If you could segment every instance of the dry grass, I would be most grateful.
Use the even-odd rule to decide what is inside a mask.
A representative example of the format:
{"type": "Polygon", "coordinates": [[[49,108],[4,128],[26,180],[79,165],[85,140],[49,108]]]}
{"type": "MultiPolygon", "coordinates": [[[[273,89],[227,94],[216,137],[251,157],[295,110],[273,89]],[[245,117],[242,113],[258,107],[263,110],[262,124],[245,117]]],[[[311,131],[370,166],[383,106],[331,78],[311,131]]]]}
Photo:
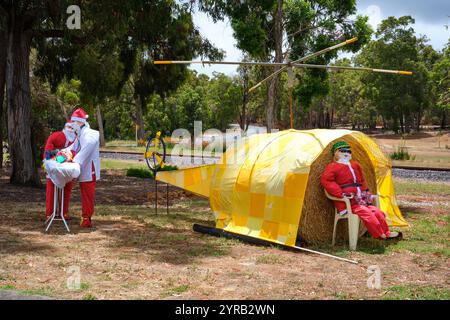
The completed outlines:
{"type": "Polygon", "coordinates": [[[397,149],[397,147],[404,144],[408,152],[416,158],[414,160],[394,161],[393,165],[428,167],[450,168],[450,133],[448,130],[440,133],[435,131],[428,131],[406,135],[373,135],[373,137],[387,155],[391,153],[397,149]]]}
{"type": "MultiPolygon", "coordinates": [[[[10,186],[5,175],[0,178],[0,200],[2,207],[0,214],[0,289],[14,289],[26,294],[39,294],[68,299],[342,299],[415,297],[419,296],[442,298],[448,297],[448,256],[442,245],[447,238],[445,212],[448,212],[448,197],[440,197],[440,206],[423,208],[415,206],[403,209],[414,228],[406,233],[406,241],[398,243],[383,243],[366,238],[360,239],[359,252],[349,252],[345,243],[334,248],[320,248],[330,253],[342,255],[361,261],[358,266],[314,255],[280,250],[276,248],[249,245],[236,241],[202,235],[192,231],[192,223],[213,225],[213,216],[206,200],[187,196],[173,200],[170,213],[161,212],[155,215],[152,205],[147,203],[148,181],[124,176],[116,172],[103,172],[103,180],[99,183],[94,221],[97,228],[89,233],[78,228],[80,207],[79,189],[74,190],[71,213],[75,217],[70,224],[74,233],[66,236],[61,225],[55,225],[50,235],[43,234],[43,212],[44,190],[10,186]],[[378,265],[382,271],[382,290],[367,289],[367,268],[371,265],[378,265]],[[81,284],[78,290],[68,290],[66,283],[70,273],[66,272],[70,266],[79,266],[81,273],[81,284]],[[440,289],[431,292],[431,287],[440,289]]],[[[404,195],[399,195],[400,202],[405,200],[404,195]]]]}

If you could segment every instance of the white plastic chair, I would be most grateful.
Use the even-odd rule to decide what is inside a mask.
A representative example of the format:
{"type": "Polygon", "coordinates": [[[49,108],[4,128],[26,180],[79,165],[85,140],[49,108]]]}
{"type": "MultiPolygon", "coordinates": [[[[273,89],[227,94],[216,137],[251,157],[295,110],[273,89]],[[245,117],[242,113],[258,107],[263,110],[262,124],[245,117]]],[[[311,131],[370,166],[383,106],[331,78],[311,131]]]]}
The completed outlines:
{"type": "MultiPolygon", "coordinates": [[[[349,246],[350,250],[355,251],[356,249],[359,236],[360,236],[359,231],[360,220],[358,216],[352,212],[350,200],[354,197],[350,197],[338,198],[332,196],[324,189],[326,197],[334,201],[340,201],[346,204],[347,213],[342,215],[341,216],[335,207],[335,214],[333,232],[332,242],[332,246],[336,245],[335,244],[335,240],[337,224],[339,220],[344,219],[348,219],[349,241],[349,246]]],[[[379,195],[374,195],[374,198],[376,207],[380,208],[379,195]]],[[[362,231],[361,235],[364,233],[362,231]]],[[[364,229],[365,232],[365,226],[364,229]]]]}

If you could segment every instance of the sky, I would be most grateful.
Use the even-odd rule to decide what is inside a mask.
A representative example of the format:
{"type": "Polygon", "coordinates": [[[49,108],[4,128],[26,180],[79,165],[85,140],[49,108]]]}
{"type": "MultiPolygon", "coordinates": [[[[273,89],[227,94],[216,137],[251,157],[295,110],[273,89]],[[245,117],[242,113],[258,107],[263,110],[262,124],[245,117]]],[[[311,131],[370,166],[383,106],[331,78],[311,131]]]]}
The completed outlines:
{"type": "MultiPolygon", "coordinates": [[[[369,16],[369,22],[375,31],[377,25],[384,19],[390,16],[394,16],[399,17],[405,15],[411,15],[415,20],[414,29],[418,35],[426,35],[434,49],[438,50],[442,50],[450,38],[450,0],[357,0],[357,14],[361,14],[369,16]]],[[[233,37],[233,31],[228,20],[215,23],[205,14],[197,11],[194,16],[194,22],[199,28],[202,34],[208,38],[215,46],[224,50],[226,54],[225,61],[239,61],[243,58],[240,50],[236,48],[236,42],[233,37]]],[[[220,72],[230,75],[236,74],[236,67],[232,66],[212,66],[192,65],[191,69],[197,70],[200,73],[204,73],[211,76],[213,72],[220,72]]]]}

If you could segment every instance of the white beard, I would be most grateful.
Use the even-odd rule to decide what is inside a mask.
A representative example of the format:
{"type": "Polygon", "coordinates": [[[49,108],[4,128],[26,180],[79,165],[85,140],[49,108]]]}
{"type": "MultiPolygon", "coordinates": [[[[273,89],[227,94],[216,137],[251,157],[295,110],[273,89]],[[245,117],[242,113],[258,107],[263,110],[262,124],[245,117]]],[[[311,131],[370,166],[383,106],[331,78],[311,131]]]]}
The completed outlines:
{"type": "Polygon", "coordinates": [[[75,140],[75,136],[76,137],[74,132],[69,131],[65,129],[63,129],[63,133],[64,133],[66,138],[69,142],[73,142],[75,140]]]}
{"type": "Polygon", "coordinates": [[[349,163],[352,157],[352,155],[350,154],[346,153],[344,154],[340,154],[338,155],[338,159],[337,161],[338,163],[347,164],[349,163]]]}

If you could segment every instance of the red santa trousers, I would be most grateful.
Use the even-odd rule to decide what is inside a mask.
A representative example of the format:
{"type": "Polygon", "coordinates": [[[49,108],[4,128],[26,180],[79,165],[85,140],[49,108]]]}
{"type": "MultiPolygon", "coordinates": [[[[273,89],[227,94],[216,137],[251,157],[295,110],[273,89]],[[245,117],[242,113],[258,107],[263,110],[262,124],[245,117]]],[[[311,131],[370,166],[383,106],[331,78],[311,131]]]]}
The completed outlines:
{"type": "Polygon", "coordinates": [[[90,218],[93,216],[94,212],[95,189],[96,185],[96,178],[95,171],[93,171],[92,176],[92,181],[85,182],[81,182],[79,183],[80,187],[82,204],[82,217],[85,218],[90,218]]]}
{"type": "MultiPolygon", "coordinates": [[[[53,212],[54,196],[54,186],[53,182],[49,179],[47,179],[46,186],[46,217],[50,216],[53,212]]],[[[67,183],[64,188],[64,194],[63,215],[67,215],[68,211],[72,188],[73,187],[73,183],[72,181],[68,183],[67,183]]]]}
{"type": "Polygon", "coordinates": [[[380,209],[376,207],[371,205],[367,206],[357,205],[352,205],[352,210],[354,214],[358,215],[361,220],[362,220],[368,231],[374,238],[380,238],[380,236],[384,234],[384,235],[389,236],[390,232],[389,233],[389,228],[386,222],[384,213],[380,209]]]}

